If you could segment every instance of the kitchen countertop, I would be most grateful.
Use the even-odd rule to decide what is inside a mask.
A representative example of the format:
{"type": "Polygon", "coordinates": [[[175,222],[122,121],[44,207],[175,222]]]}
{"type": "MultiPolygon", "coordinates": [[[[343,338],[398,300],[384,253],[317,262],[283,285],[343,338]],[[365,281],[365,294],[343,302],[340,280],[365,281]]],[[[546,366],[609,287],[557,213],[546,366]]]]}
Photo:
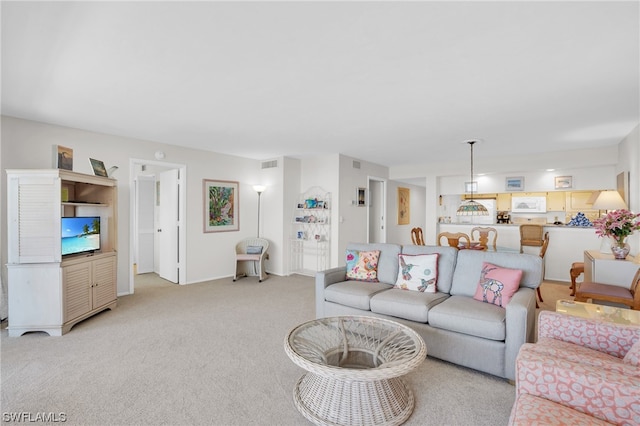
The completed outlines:
{"type": "MultiPolygon", "coordinates": [[[[444,225],[467,226],[490,227],[518,227],[522,224],[515,223],[503,224],[483,224],[461,223],[438,223],[438,225],[444,225]]],[[[591,230],[595,229],[594,226],[587,227],[581,226],[556,225],[551,223],[547,223],[545,224],[540,224],[544,227],[550,227],[568,229],[587,229],[591,230]]]]}

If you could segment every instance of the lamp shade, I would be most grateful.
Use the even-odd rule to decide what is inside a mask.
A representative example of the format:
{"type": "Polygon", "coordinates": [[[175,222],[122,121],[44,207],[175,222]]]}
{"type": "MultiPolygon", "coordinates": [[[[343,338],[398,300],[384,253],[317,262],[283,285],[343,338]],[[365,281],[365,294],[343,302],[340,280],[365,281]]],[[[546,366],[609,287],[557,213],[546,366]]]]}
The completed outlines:
{"type": "Polygon", "coordinates": [[[267,188],[263,185],[253,185],[253,189],[259,194],[261,194],[267,188]]]}
{"type": "Polygon", "coordinates": [[[605,191],[601,191],[593,204],[593,209],[602,210],[612,210],[627,209],[627,205],[617,190],[607,190],[605,191]]]}
{"type": "Polygon", "coordinates": [[[467,200],[460,204],[456,212],[456,216],[484,216],[489,215],[487,208],[483,205],[475,201],[471,200],[467,200]]]}

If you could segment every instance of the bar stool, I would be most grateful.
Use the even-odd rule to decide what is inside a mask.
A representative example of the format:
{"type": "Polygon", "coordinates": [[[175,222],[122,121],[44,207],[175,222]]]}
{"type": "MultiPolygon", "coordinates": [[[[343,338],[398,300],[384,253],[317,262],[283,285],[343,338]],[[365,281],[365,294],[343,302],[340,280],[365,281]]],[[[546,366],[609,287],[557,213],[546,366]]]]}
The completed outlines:
{"type": "Polygon", "coordinates": [[[584,262],[573,262],[570,270],[571,284],[570,288],[571,292],[570,295],[574,297],[576,290],[577,286],[576,285],[576,280],[580,275],[584,273],[584,262]]]}

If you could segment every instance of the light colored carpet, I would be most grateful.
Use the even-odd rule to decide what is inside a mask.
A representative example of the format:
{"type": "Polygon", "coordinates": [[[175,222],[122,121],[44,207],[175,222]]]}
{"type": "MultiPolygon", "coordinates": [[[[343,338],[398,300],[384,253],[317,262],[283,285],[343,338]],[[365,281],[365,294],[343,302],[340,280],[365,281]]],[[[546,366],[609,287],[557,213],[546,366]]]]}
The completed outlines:
{"type": "MultiPolygon", "coordinates": [[[[185,286],[174,285],[149,274],[137,277],[136,294],[119,298],[115,311],[106,311],[79,324],[62,337],[50,337],[43,333],[30,333],[17,338],[7,338],[6,322],[2,329],[1,392],[2,413],[64,413],[69,425],[303,425],[308,423],[292,404],[293,387],[303,371],[289,360],[283,349],[284,336],[297,324],[314,318],[314,290],[312,277],[271,277],[260,284],[253,276],[233,283],[230,278],[185,286]]],[[[514,387],[504,380],[429,358],[419,368],[405,378],[416,395],[416,409],[406,425],[506,425],[514,397],[514,387]]],[[[568,287],[562,284],[545,284],[543,288],[544,306],[555,306],[555,298],[568,295],[568,287]]]]}

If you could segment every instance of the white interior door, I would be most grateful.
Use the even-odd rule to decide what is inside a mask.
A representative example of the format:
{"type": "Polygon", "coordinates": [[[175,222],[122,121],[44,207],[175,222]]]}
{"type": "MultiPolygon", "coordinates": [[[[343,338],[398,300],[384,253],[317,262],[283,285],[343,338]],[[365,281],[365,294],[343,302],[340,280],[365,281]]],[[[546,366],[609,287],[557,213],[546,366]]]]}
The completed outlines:
{"type": "Polygon", "coordinates": [[[155,236],[154,217],[154,208],[155,178],[147,176],[138,176],[136,179],[136,221],[135,260],[138,274],[154,272],[154,240],[155,236]]]}
{"type": "Polygon", "coordinates": [[[158,245],[158,272],[159,276],[171,282],[178,283],[178,247],[179,225],[179,169],[174,169],[165,172],[159,173],[158,178],[159,187],[157,204],[158,220],[156,236],[158,245]]]}

